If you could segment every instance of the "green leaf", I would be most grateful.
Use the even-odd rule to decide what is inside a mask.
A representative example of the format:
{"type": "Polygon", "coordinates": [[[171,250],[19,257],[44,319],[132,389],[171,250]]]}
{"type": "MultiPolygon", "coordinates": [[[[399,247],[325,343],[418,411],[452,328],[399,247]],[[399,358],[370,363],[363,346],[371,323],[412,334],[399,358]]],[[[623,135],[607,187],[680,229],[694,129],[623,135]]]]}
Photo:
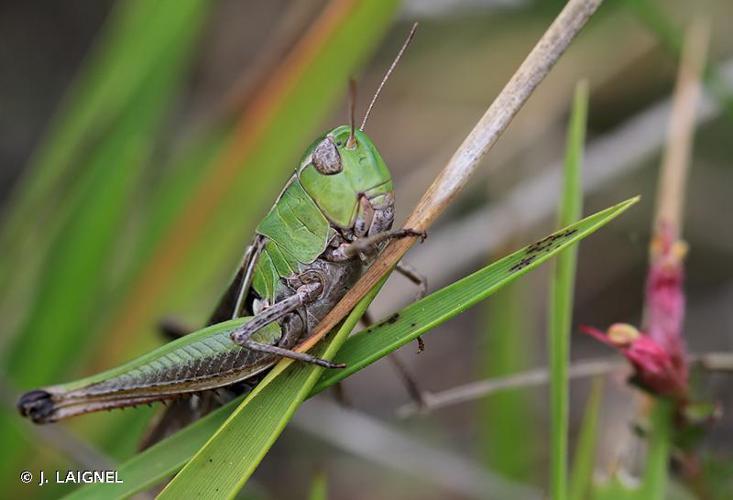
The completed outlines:
{"type": "MultiPolygon", "coordinates": [[[[113,135],[118,123],[135,108],[145,116],[146,110],[139,106],[139,95],[147,92],[150,75],[180,63],[180,54],[190,50],[193,35],[198,32],[207,3],[201,0],[160,1],[152,7],[144,0],[117,3],[79,76],[65,95],[44,139],[34,152],[21,180],[11,194],[0,232],[0,244],[4,250],[4,258],[0,262],[0,281],[6,284],[0,292],[4,303],[2,325],[13,324],[7,318],[9,310],[14,320],[18,308],[14,303],[19,289],[26,290],[33,286],[36,271],[57,236],[86,202],[84,194],[93,189],[93,172],[89,152],[99,151],[109,135],[113,135]],[[44,224],[28,224],[29,220],[43,220],[44,224]]],[[[165,92],[161,97],[162,103],[167,101],[165,92]]]]}
{"type": "Polygon", "coordinates": [[[645,469],[641,487],[644,498],[652,500],[661,500],[666,498],[671,445],[673,431],[674,403],[670,401],[659,398],[655,400],[650,419],[650,426],[649,445],[645,469]]]}
{"type": "Polygon", "coordinates": [[[401,310],[387,320],[371,328],[353,335],[339,352],[335,361],[348,365],[344,369],[327,371],[313,390],[319,392],[342,380],[402,346],[414,341],[417,337],[461,313],[541,264],[561,250],[579,241],[607,223],[639,200],[635,197],[590,216],[575,224],[544,238],[533,244],[521,249],[401,310]]]}
{"type": "Polygon", "coordinates": [[[569,496],[570,500],[583,500],[589,497],[595,463],[596,448],[599,426],[600,413],[603,391],[603,377],[596,377],[593,381],[590,394],[586,403],[584,414],[573,459],[573,467],[570,475],[569,496]]]}
{"type": "Polygon", "coordinates": [[[65,497],[71,499],[96,499],[102,497],[109,499],[125,498],[155,485],[176,472],[188,461],[211,436],[213,432],[225,422],[228,417],[241,401],[241,398],[230,402],[203,418],[195,422],[173,436],[149,448],[116,467],[119,477],[124,483],[110,484],[98,484],[85,486],[77,489],[65,497]]]}
{"type": "MultiPolygon", "coordinates": [[[[568,371],[573,302],[573,294],[576,264],[577,249],[573,248],[559,254],[552,275],[548,324],[549,344],[551,433],[550,438],[550,490],[552,499],[565,500],[567,496],[567,479],[569,384],[568,371]]],[[[568,134],[564,175],[564,186],[558,217],[560,227],[573,223],[580,218],[582,202],[582,187],[580,176],[585,137],[588,94],[586,82],[580,82],[576,89],[568,134]]]]}
{"type": "MultiPolygon", "coordinates": [[[[517,251],[405,308],[389,320],[352,336],[345,342],[335,359],[348,364],[346,368],[324,372],[310,392],[312,396],[404,345],[438,325],[459,314],[504,286],[535,268],[562,250],[586,237],[618,216],[638,201],[638,196],[590,216],[571,226],[517,251]]],[[[237,404],[240,400],[216,411],[138,455],[118,468],[120,478],[126,482],[120,485],[101,484],[85,486],[72,494],[70,498],[92,498],[103,495],[107,498],[117,498],[131,495],[169,476],[191,457],[192,451],[201,447],[237,404]]],[[[291,393],[300,389],[293,377],[307,375],[313,367],[294,364],[286,376],[269,378],[269,383],[276,379],[278,389],[291,393]]],[[[267,408],[258,404],[251,406],[261,412],[265,412],[276,420],[281,414],[268,412],[267,408]]],[[[247,397],[254,398],[265,390],[258,385],[257,391],[247,397]]],[[[254,425],[254,421],[248,421],[243,427],[254,425]]],[[[293,400],[280,402],[287,406],[293,400]]],[[[246,443],[247,448],[253,443],[246,443]]]]}
{"type": "MultiPolygon", "coordinates": [[[[23,305],[29,312],[17,335],[3,353],[6,374],[13,388],[28,388],[50,382],[78,367],[73,361],[84,352],[95,332],[93,327],[118,256],[115,251],[122,238],[120,233],[139,186],[143,171],[156,143],[156,136],[171,100],[180,86],[194,42],[202,24],[206,3],[201,0],[164,0],[152,8],[145,2],[123,3],[116,12],[88,68],[79,81],[51,133],[29,168],[30,182],[19,189],[13,212],[24,219],[28,234],[18,235],[11,254],[2,260],[13,276],[26,270],[25,245],[28,241],[44,249],[32,252],[33,259],[43,254],[42,264],[36,272],[39,284],[23,305]],[[41,242],[35,235],[35,224],[28,224],[28,220],[44,220],[41,242]]],[[[2,477],[15,476],[22,451],[28,447],[8,420],[18,418],[17,413],[3,408],[0,418],[0,437],[6,458],[0,468],[2,477]]],[[[13,215],[2,233],[13,239],[22,228],[13,226],[13,215]]],[[[16,291],[12,285],[2,289],[16,291]]]]}
{"type": "MultiPolygon", "coordinates": [[[[261,381],[204,446],[166,487],[158,498],[213,497],[232,498],[242,488],[302,402],[308,395],[324,369],[314,365],[283,360],[261,381]]],[[[386,276],[357,305],[339,328],[333,338],[319,345],[314,354],[325,359],[333,358],[386,280],[386,276]]]]}
{"type": "Polygon", "coordinates": [[[113,262],[114,245],[119,241],[125,215],[128,211],[143,168],[152,150],[156,128],[160,124],[170,96],[180,81],[183,51],[180,47],[176,63],[160,66],[149,77],[144,91],[139,93],[135,105],[129,107],[104,140],[89,158],[90,186],[83,195],[52,248],[41,279],[43,284],[31,309],[29,320],[10,353],[9,368],[12,379],[24,387],[43,384],[60,377],[69,367],[68,360],[80,351],[79,347],[93,332],[89,322],[99,304],[89,298],[98,297],[109,274],[105,272],[113,262]],[[34,356],[45,362],[40,366],[26,362],[34,356]]]}

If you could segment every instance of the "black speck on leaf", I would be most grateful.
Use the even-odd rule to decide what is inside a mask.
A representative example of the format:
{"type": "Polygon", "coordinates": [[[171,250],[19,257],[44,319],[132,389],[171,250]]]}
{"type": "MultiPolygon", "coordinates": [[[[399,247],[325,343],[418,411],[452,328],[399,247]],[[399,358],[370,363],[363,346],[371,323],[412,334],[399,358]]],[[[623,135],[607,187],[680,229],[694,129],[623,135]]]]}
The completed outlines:
{"type": "Polygon", "coordinates": [[[381,322],[377,325],[378,328],[389,324],[389,325],[393,324],[398,320],[400,316],[399,313],[395,313],[385,320],[381,322]]]}
{"type": "Polygon", "coordinates": [[[510,272],[515,272],[520,270],[523,269],[531,264],[537,257],[537,255],[529,255],[521,260],[516,264],[509,269],[510,272]]]}
{"type": "Polygon", "coordinates": [[[576,233],[578,229],[571,229],[550,235],[528,246],[525,254],[530,255],[536,253],[549,252],[557,241],[564,239],[576,233]]]}

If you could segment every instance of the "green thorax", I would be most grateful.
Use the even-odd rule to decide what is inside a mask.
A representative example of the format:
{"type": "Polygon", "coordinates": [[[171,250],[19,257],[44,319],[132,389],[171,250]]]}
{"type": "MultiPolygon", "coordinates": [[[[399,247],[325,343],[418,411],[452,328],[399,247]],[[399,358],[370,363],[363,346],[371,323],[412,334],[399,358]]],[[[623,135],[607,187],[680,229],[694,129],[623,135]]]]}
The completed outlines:
{"type": "Polygon", "coordinates": [[[294,275],[313,262],[323,253],[335,232],[335,228],[348,229],[353,227],[359,206],[359,198],[363,193],[370,199],[392,191],[391,175],[384,162],[370,139],[362,131],[356,131],[357,144],[350,148],[346,147],[350,131],[349,126],[340,126],[315,142],[307,150],[296,173],[290,180],[275,204],[256,229],[257,233],[266,237],[266,242],[255,268],[252,286],[260,297],[273,303],[282,285],[282,279],[294,275]],[[312,156],[314,148],[328,136],[333,141],[339,153],[342,168],[339,173],[326,175],[319,172],[313,165],[312,156]]]}
{"type": "Polygon", "coordinates": [[[313,200],[305,191],[296,176],[293,176],[275,204],[257,227],[257,233],[266,237],[267,240],[258,260],[253,277],[253,287],[262,298],[273,302],[281,285],[280,277],[289,277],[301,270],[301,266],[313,263],[325,249],[333,233],[328,221],[313,200]]]}

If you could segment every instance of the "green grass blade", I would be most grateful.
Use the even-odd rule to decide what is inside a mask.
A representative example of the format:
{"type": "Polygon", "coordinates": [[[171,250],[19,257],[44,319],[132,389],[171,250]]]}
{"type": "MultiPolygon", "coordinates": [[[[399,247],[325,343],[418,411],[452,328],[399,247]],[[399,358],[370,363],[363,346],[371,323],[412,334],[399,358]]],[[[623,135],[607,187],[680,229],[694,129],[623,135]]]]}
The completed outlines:
{"type": "MultiPolygon", "coordinates": [[[[551,424],[550,447],[550,496],[556,500],[565,500],[567,496],[567,478],[569,387],[568,371],[571,327],[573,306],[573,293],[576,263],[577,249],[571,248],[559,255],[557,259],[552,277],[548,320],[550,360],[550,402],[551,424]]],[[[588,95],[587,84],[581,81],[576,89],[570,121],[566,154],[563,194],[558,216],[560,227],[568,225],[579,219],[582,209],[582,188],[580,176],[585,135],[588,95]]]]}
{"type": "Polygon", "coordinates": [[[654,403],[650,419],[651,429],[647,457],[641,491],[644,498],[651,500],[663,500],[666,496],[671,445],[673,431],[672,426],[674,411],[674,406],[672,402],[662,399],[657,399],[654,403]]]}
{"type": "MultiPolygon", "coordinates": [[[[99,304],[89,299],[97,296],[108,275],[107,270],[126,214],[129,209],[142,170],[155,142],[155,133],[161,123],[169,101],[180,84],[190,49],[201,24],[198,11],[187,8],[193,17],[174,26],[176,44],[160,54],[164,58],[146,76],[145,83],[133,97],[135,102],[125,109],[89,156],[86,168],[90,175],[89,182],[52,248],[41,279],[43,284],[31,308],[30,318],[9,355],[9,373],[13,381],[23,387],[46,383],[63,375],[71,360],[93,331],[89,322],[99,304]],[[41,366],[27,361],[34,358],[43,359],[41,366]]],[[[164,19],[169,13],[159,12],[164,19]]]]}
{"type": "Polygon", "coordinates": [[[603,377],[596,377],[593,381],[588,399],[585,408],[578,439],[573,459],[573,465],[570,476],[569,493],[570,500],[583,500],[589,497],[595,463],[596,448],[599,428],[600,413],[603,391],[603,377]]]}
{"type": "MultiPolygon", "coordinates": [[[[40,288],[29,301],[29,314],[13,341],[3,354],[3,370],[14,388],[26,389],[58,379],[79,366],[73,362],[84,352],[95,332],[93,326],[106,291],[121,227],[135,195],[143,170],[155,144],[155,134],[162,122],[169,103],[181,82],[191,48],[201,25],[201,3],[188,1],[175,4],[182,8],[174,14],[156,9],[147,9],[147,16],[134,16],[141,24],[133,31],[144,41],[149,39],[143,32],[156,31],[155,40],[165,41],[164,50],[153,50],[157,55],[156,64],[144,69],[144,83],[136,87],[125,109],[112,113],[115,117],[101,130],[94,130],[95,140],[85,148],[84,155],[74,155],[77,174],[66,180],[68,186],[64,197],[64,214],[51,220],[60,227],[50,228],[53,235],[48,242],[48,255],[39,273],[40,288]]],[[[18,418],[17,412],[3,408],[0,414],[0,440],[4,446],[5,459],[0,467],[0,476],[13,479],[6,484],[16,484],[17,463],[28,445],[8,421],[18,418]]],[[[141,50],[135,37],[131,36],[127,40],[134,45],[133,51],[141,50]]],[[[99,105],[108,104],[107,99],[100,99],[99,105]]],[[[109,56],[120,55],[114,51],[109,56]]]]}
{"type": "Polygon", "coordinates": [[[615,218],[637,202],[639,198],[632,198],[588,217],[534,244],[521,249],[403,309],[388,320],[376,326],[353,335],[339,352],[335,360],[348,365],[344,369],[325,372],[313,392],[319,392],[342,380],[402,346],[414,341],[417,337],[461,313],[538,266],[562,250],[586,237],[615,218]],[[542,247],[544,251],[536,252],[537,247],[542,247]]]}
{"type": "MultiPolygon", "coordinates": [[[[283,374],[276,368],[262,381],[163,491],[159,498],[211,497],[232,498],[244,485],[284,428],[298,407],[306,398],[324,370],[320,367],[283,361],[278,366],[287,366],[283,374]]],[[[316,348],[314,354],[325,359],[332,359],[380,289],[386,276],[355,308],[332,338],[316,348]]]]}
{"type": "MultiPolygon", "coordinates": [[[[481,450],[489,467],[502,475],[525,483],[531,479],[533,466],[539,447],[543,440],[539,437],[530,394],[525,391],[506,391],[483,399],[477,403],[480,414],[481,450]],[[522,442],[523,446],[517,446],[517,442],[522,442]]],[[[491,378],[522,372],[530,367],[534,350],[532,334],[534,329],[528,311],[533,311],[533,288],[530,281],[526,279],[517,281],[505,287],[488,300],[486,311],[488,319],[482,356],[483,360],[479,374],[481,378],[491,378]]]]}
{"type": "Polygon", "coordinates": [[[311,488],[309,494],[309,500],[327,500],[328,496],[327,481],[325,473],[321,472],[317,472],[314,476],[311,484],[311,488]]]}
{"type": "Polygon", "coordinates": [[[190,425],[170,438],[142,452],[116,467],[119,476],[124,483],[89,485],[75,490],[64,498],[80,500],[102,498],[111,499],[125,498],[154,486],[180,469],[199,449],[211,436],[213,432],[225,422],[228,417],[241,401],[240,398],[229,403],[190,425]]]}
{"type": "MultiPolygon", "coordinates": [[[[497,261],[477,272],[432,294],[400,311],[395,320],[386,322],[351,336],[339,351],[336,359],[347,364],[347,368],[324,372],[310,392],[312,396],[413,340],[418,336],[460,313],[541,264],[562,250],[588,236],[621,214],[639,200],[632,198],[588,217],[566,229],[554,234],[566,236],[544,238],[541,245],[531,245],[497,261]],[[528,261],[533,254],[538,257],[528,261]]],[[[238,403],[233,402],[225,408],[220,409],[119,466],[119,476],[126,482],[121,485],[98,484],[86,486],[74,492],[69,498],[94,498],[101,495],[111,498],[128,496],[162,480],[178,469],[221,425],[238,403]]]]}
{"type": "MultiPolygon", "coordinates": [[[[157,2],[152,6],[143,0],[118,3],[111,13],[99,39],[77,79],[65,96],[43,140],[34,153],[22,179],[11,194],[0,231],[0,240],[5,256],[0,263],[0,281],[5,283],[28,280],[32,269],[48,249],[51,239],[73,213],[72,205],[79,202],[81,189],[74,188],[85,183],[86,152],[101,140],[105,134],[135,102],[136,96],[147,83],[148,76],[177,49],[176,44],[185,47],[180,35],[190,28],[191,21],[199,22],[206,2],[195,0],[157,2]],[[27,220],[44,220],[44,224],[28,224],[27,220]]],[[[14,295],[20,285],[4,288],[0,293],[5,299],[11,289],[14,295]]]]}

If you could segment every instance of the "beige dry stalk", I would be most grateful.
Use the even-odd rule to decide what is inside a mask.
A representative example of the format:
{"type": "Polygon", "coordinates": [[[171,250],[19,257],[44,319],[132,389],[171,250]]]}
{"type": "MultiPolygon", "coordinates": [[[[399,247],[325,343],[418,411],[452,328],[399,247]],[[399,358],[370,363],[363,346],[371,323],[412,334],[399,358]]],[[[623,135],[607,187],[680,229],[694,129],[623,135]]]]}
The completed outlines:
{"type": "MultiPolygon", "coordinates": [[[[404,225],[421,232],[427,230],[465,186],[482,158],[493,146],[514,117],[602,2],[602,0],[570,0],[563,9],[470,133],[426,192],[404,225]]],[[[365,294],[386,274],[391,270],[415,242],[415,238],[404,238],[390,244],[359,281],[321,322],[312,336],[297,348],[302,351],[308,350],[339,323],[365,294]]]]}
{"type": "MultiPolygon", "coordinates": [[[[481,379],[434,393],[423,393],[425,403],[423,407],[419,407],[414,403],[405,404],[397,410],[397,415],[403,418],[410,417],[417,414],[426,414],[440,409],[474,401],[490,396],[498,392],[542,386],[549,382],[549,370],[543,367],[496,378],[481,379]]],[[[628,371],[629,367],[627,360],[614,357],[577,361],[569,367],[568,374],[571,380],[586,378],[601,375],[607,375],[615,372],[628,371]]],[[[733,373],[733,352],[711,352],[691,355],[689,359],[690,363],[704,370],[711,372],[733,373]]]]}
{"type": "MultiPolygon", "coordinates": [[[[709,22],[698,19],[691,23],[687,30],[679,67],[667,133],[666,144],[659,175],[657,202],[650,244],[650,259],[644,310],[643,330],[675,360],[681,378],[688,379],[687,365],[689,361],[682,337],[682,326],[684,318],[684,295],[682,291],[683,263],[686,246],[681,239],[685,192],[690,164],[697,112],[701,99],[701,78],[704,70],[710,34],[709,22]]],[[[619,460],[616,467],[630,471],[634,470],[638,457],[638,437],[625,431],[625,439],[618,440],[620,447],[619,460]]],[[[638,415],[650,416],[656,399],[644,394],[637,394],[633,411],[638,415]]]]}
{"type": "Polygon", "coordinates": [[[680,239],[682,231],[682,215],[685,198],[685,189],[691,158],[692,146],[696,121],[696,114],[701,94],[701,77],[705,66],[710,34],[709,21],[697,19],[687,30],[681,61],[678,71],[677,82],[667,134],[667,139],[659,179],[657,204],[653,231],[659,231],[662,226],[668,227],[673,233],[674,239],[680,239]]]}

